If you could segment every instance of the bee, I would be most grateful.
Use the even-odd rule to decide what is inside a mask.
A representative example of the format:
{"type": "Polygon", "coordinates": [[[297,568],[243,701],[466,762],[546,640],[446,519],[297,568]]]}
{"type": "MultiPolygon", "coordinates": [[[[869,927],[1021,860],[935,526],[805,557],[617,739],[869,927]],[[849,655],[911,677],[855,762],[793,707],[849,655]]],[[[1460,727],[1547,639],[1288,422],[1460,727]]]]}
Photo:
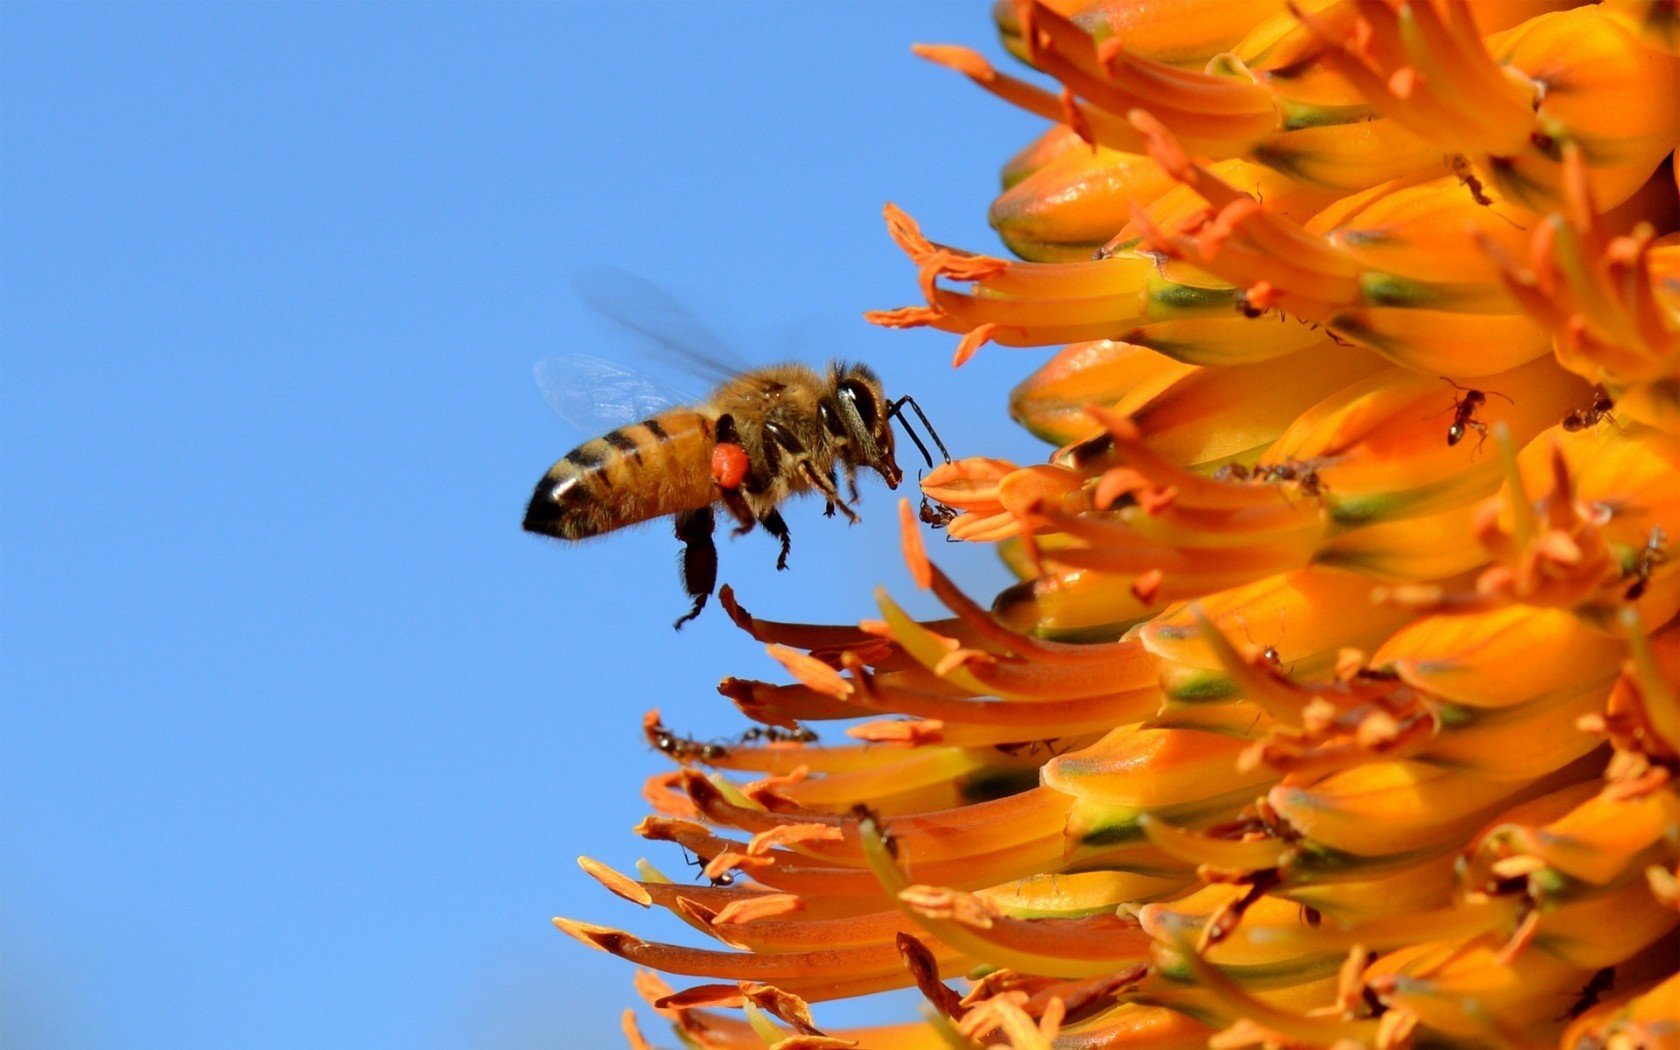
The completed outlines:
{"type": "MultiPolygon", "coordinates": [[[[865,365],[836,360],[822,374],[803,364],[782,364],[729,374],[707,398],[688,406],[674,405],[579,445],[553,464],[536,486],[522,521],[526,531],[567,540],[584,540],[656,518],[673,517],[676,537],[682,542],[681,581],[693,605],[673,626],[679,628],[700,614],[716,585],[715,508],[721,504],[733,520],[735,536],[762,526],[780,545],[776,568],[785,570],[791,547],[790,531],[778,508],[788,498],[815,492],[825,497],[828,517],[839,511],[856,523],[857,472],[872,469],[894,490],[902,480],[891,424],[896,417],[931,467],[931,455],[900,413],[910,405],[948,461],[948,454],[912,397],[889,400],[877,375],[865,365]],[[845,477],[847,493],[841,494],[837,474],[845,477]]],[[[594,364],[594,383],[617,380],[616,393],[594,396],[588,375],[550,400],[604,398],[624,406],[656,406],[658,400],[637,398],[633,377],[597,359],[577,358],[594,364]]],[[[657,308],[618,319],[644,334],[657,308]]],[[[660,296],[651,286],[636,293],[641,298],[660,296]]]]}
{"type": "Polygon", "coordinates": [[[1456,397],[1450,410],[1454,417],[1448,429],[1446,440],[1448,446],[1455,446],[1462,441],[1471,429],[1479,435],[1478,450],[1487,437],[1487,425],[1475,418],[1476,411],[1486,404],[1489,393],[1513,404],[1512,399],[1503,394],[1464,387],[1446,377],[1439,377],[1462,393],[1463,397],[1456,397]]]}

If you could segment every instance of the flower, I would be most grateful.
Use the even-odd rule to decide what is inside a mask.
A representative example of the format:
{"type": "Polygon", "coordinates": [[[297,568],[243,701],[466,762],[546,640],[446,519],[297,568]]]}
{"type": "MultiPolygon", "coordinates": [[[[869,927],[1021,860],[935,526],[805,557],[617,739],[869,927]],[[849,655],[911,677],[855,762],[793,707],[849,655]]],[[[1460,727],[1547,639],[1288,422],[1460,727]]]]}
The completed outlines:
{"type": "Polygon", "coordinates": [[[916,50],[1057,126],[1009,160],[990,218],[1015,259],[939,244],[890,204],[888,231],[917,268],[921,303],[868,315],[877,324],[953,332],[958,366],[986,346],[1059,348],[1013,391],[1011,416],[1054,448],[1042,463],[960,458],[925,477],[923,517],[957,541],[993,544],[1020,581],[983,606],[929,559],[917,514],[901,505],[905,563],[950,615],[923,622],[878,590],[879,620],[836,626],[765,621],[722,601],[792,681],[728,678],[719,690],[759,727],[749,745],[689,742],[649,716],[648,737],[680,767],[650,781],[644,835],[698,855],[712,885],[680,885],[645,863],[633,878],[586,859],[584,869],[621,898],[674,912],[719,947],[687,948],[567,919],[555,923],[585,943],[685,980],[680,990],[645,972],[637,988],[690,1046],[822,1047],[1644,1046],[1680,1037],[1680,504],[1680,213],[1671,153],[1680,137],[1680,13],[1665,0],[1569,2],[1017,0],[996,6],[1006,47],[1057,86],[1003,73],[964,47],[916,50]],[[912,985],[928,1000],[925,1017],[865,1030],[821,1028],[822,1003],[912,985]],[[842,719],[855,743],[817,742],[804,726],[842,719]]]}

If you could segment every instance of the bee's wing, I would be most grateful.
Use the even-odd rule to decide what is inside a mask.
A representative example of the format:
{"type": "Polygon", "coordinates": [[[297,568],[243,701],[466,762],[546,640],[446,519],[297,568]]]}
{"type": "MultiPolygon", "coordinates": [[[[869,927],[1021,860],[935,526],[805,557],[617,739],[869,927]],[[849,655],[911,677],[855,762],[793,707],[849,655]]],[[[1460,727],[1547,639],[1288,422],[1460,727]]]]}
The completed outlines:
{"type": "Polygon", "coordinates": [[[535,379],[545,398],[558,415],[582,434],[594,435],[649,418],[676,406],[696,403],[699,399],[692,394],[664,383],[623,364],[587,354],[564,354],[539,361],[533,368],[535,379]]]}
{"type": "Polygon", "coordinates": [[[580,300],[594,311],[641,338],[643,352],[661,365],[672,365],[715,386],[752,367],[727,348],[724,342],[663,290],[646,280],[619,269],[604,266],[582,269],[572,274],[572,285],[580,300]]]}

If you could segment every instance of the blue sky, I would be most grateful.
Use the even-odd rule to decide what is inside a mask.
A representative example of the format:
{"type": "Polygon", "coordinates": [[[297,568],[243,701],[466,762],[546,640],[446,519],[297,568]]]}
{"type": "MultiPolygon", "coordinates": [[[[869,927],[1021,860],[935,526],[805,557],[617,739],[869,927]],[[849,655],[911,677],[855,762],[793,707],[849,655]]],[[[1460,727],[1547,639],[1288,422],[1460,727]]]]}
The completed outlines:
{"type": "MultiPolygon", "coordinates": [[[[22,1047],[614,1046],[632,968],[567,940],[546,923],[556,912],[666,937],[684,932],[602,893],[574,864],[582,852],[624,869],[645,854],[675,875],[681,858],[633,838],[642,777],[663,767],[637,732],[645,708],[703,737],[746,727],[712,688],[723,674],[776,677],[774,664],[715,611],[677,635],[676,544],[663,524],[569,548],[520,533],[522,505],[548,465],[578,440],[545,405],[530,376],[534,361],[563,351],[620,352],[623,343],[572,298],[567,277],[580,266],[615,265],[652,279],[760,361],[783,355],[862,357],[921,401],[956,454],[1038,455],[1006,422],[1003,393],[1039,356],[992,348],[952,374],[952,336],[870,330],[859,311],[915,300],[912,270],[885,236],[879,207],[894,199],[940,240],[990,248],[984,217],[1000,164],[1040,126],[907,52],[911,41],[965,42],[999,56],[985,5],[0,5],[0,750],[0,1044],[22,1047]]],[[[868,616],[875,581],[907,595],[889,494],[874,481],[855,529],[795,505],[791,571],[774,573],[774,543],[760,534],[722,545],[722,576],[763,616],[831,621],[868,616]]],[[[938,550],[982,594],[1004,579],[984,552],[938,550]]]]}

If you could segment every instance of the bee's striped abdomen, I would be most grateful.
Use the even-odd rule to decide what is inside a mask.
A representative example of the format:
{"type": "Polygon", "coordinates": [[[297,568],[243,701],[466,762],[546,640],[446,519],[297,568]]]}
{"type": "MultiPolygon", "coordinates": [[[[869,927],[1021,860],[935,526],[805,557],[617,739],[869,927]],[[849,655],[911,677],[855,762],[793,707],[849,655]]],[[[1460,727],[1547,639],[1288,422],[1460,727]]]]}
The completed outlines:
{"type": "Polygon", "coordinates": [[[711,419],[690,409],[679,409],[615,430],[576,447],[554,464],[535,491],[525,518],[525,529],[568,539],[583,539],[656,517],[707,505],[716,497],[708,468],[713,434],[711,419]]]}

